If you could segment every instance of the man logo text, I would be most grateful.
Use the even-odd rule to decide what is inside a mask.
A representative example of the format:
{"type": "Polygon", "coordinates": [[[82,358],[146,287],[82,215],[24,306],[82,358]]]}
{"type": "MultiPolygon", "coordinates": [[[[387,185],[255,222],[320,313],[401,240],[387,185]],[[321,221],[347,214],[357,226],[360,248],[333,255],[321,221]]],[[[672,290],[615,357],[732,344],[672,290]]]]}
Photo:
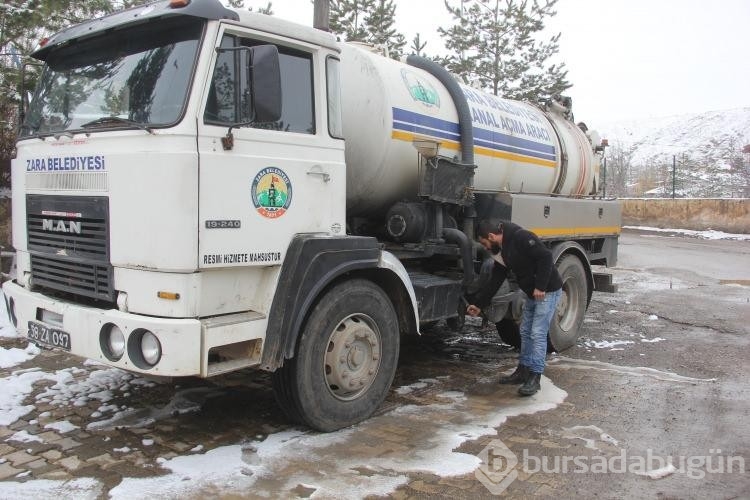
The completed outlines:
{"type": "Polygon", "coordinates": [[[81,234],[82,230],[82,222],[46,219],[42,219],[42,229],[46,231],[81,234]]]}

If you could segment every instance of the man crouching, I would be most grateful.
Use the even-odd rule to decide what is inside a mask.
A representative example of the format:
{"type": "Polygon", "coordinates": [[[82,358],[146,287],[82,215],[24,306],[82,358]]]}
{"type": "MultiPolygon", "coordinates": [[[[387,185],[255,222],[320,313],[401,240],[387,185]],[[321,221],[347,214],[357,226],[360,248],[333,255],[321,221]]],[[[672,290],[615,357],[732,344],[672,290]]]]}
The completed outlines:
{"type": "MultiPolygon", "coordinates": [[[[522,384],[518,391],[521,396],[531,396],[540,389],[540,378],[544,370],[547,351],[547,341],[550,325],[562,292],[562,279],[554,265],[552,253],[535,234],[513,223],[507,222],[492,224],[487,221],[481,221],[477,231],[479,242],[495,256],[495,267],[503,266],[514,273],[519,287],[525,292],[529,299],[525,303],[520,327],[521,349],[518,368],[510,375],[500,378],[499,384],[522,384]]],[[[504,268],[493,273],[493,278],[481,295],[491,297],[503,283],[507,273],[504,268]],[[496,277],[501,277],[499,284],[496,277]]],[[[481,312],[481,308],[471,303],[467,309],[467,315],[478,316],[481,312]]]]}

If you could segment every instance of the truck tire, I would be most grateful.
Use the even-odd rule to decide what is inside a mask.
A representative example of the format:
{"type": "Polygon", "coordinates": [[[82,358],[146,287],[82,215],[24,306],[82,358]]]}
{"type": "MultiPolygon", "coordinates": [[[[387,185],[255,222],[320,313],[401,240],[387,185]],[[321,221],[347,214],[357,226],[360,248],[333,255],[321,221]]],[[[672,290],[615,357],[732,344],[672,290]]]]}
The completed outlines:
{"type": "Polygon", "coordinates": [[[578,338],[587,306],[588,288],[588,282],[585,269],[577,256],[569,254],[562,257],[558,262],[557,267],[563,282],[561,299],[558,304],[556,313],[553,317],[549,333],[549,343],[552,349],[559,352],[573,346],[578,338]]]}
{"type": "Polygon", "coordinates": [[[296,355],[273,374],[274,392],[280,405],[290,419],[320,431],[329,432],[355,424],[370,417],[385,399],[394,377],[398,359],[400,338],[397,317],[393,306],[385,292],[375,284],[365,280],[349,280],[334,286],[317,301],[304,326],[297,344],[296,355]]]}

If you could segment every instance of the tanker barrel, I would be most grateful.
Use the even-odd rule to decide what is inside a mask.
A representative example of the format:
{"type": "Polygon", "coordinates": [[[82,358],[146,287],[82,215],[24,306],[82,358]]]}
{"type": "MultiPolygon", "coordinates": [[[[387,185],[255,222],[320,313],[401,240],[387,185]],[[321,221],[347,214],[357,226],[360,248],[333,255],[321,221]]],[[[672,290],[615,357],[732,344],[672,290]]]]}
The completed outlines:
{"type": "MultiPolygon", "coordinates": [[[[397,201],[416,202],[420,200],[420,173],[427,157],[415,154],[417,145],[428,142],[435,144],[434,157],[451,160],[463,166],[477,166],[469,191],[552,193],[577,196],[590,194],[598,184],[599,160],[589,139],[581,129],[559,112],[541,109],[529,103],[509,100],[462,84],[437,63],[411,55],[403,62],[383,57],[362,47],[344,43],[341,47],[341,106],[347,170],[347,212],[349,216],[380,221],[397,201]]],[[[462,230],[473,240],[472,200],[462,204],[462,230]]]]}

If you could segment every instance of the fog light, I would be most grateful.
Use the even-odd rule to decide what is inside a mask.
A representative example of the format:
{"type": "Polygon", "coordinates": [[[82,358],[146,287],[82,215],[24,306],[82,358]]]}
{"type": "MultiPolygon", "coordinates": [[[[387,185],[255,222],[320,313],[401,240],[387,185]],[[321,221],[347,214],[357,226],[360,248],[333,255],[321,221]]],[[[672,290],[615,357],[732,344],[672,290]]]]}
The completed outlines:
{"type": "Polygon", "coordinates": [[[124,333],[122,331],[119,327],[111,323],[107,323],[102,328],[100,334],[100,345],[103,352],[110,361],[118,361],[124,354],[126,345],[124,333]]]}
{"type": "Polygon", "coordinates": [[[142,335],[141,342],[141,350],[143,357],[143,359],[148,365],[153,366],[159,362],[161,355],[161,348],[160,343],[156,336],[148,330],[142,335]]]}

